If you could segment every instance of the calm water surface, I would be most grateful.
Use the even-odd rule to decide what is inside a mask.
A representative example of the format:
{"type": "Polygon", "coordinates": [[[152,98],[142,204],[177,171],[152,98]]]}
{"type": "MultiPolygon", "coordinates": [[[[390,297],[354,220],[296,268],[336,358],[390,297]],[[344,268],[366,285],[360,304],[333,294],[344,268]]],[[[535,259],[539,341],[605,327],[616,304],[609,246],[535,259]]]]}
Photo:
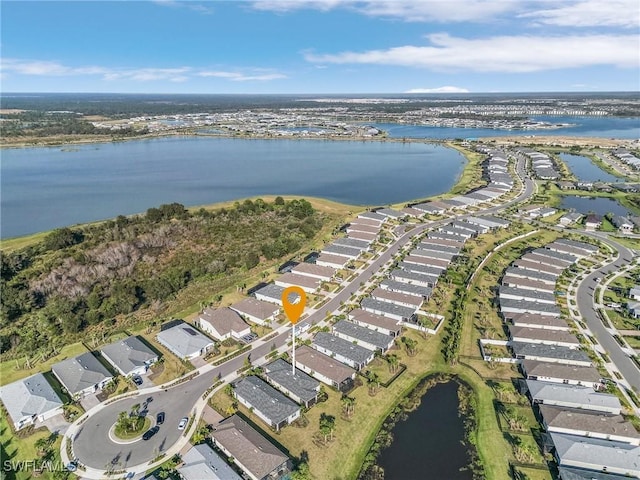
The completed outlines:
{"type": "Polygon", "coordinates": [[[458,416],[458,401],[457,392],[458,386],[454,381],[436,385],[428,390],[417,409],[409,414],[407,420],[398,422],[392,430],[393,443],[379,455],[377,464],[383,468],[385,480],[472,480],[472,473],[464,468],[471,462],[467,450],[461,443],[464,439],[463,419],[458,416]]]}
{"type": "Polygon", "coordinates": [[[51,148],[8,149],[1,152],[1,237],[5,238],[32,233],[58,227],[141,212],[164,203],[178,202],[188,206],[208,204],[259,195],[286,194],[321,197],[350,204],[365,205],[382,205],[431,196],[448,191],[459,177],[465,163],[464,157],[456,151],[442,146],[416,143],[291,140],[262,140],[190,137],[171,138],[51,148]]]}
{"type": "Polygon", "coordinates": [[[377,127],[387,131],[390,137],[427,138],[449,139],[456,138],[474,138],[504,136],[559,136],[563,135],[572,136],[609,138],[630,139],[640,139],[640,121],[636,118],[612,117],[592,117],[588,116],[580,117],[558,116],[534,116],[531,120],[544,121],[555,124],[562,123],[569,123],[575,126],[548,130],[500,130],[476,128],[462,128],[432,127],[416,125],[384,124],[373,124],[377,127]]]}
{"type": "Polygon", "coordinates": [[[577,177],[579,181],[594,182],[598,181],[607,182],[614,182],[621,181],[621,179],[603,170],[586,157],[572,154],[560,153],[559,156],[567,165],[573,174],[577,177]]]}
{"type": "Polygon", "coordinates": [[[562,197],[560,208],[565,209],[573,209],[579,213],[585,214],[592,212],[600,215],[604,215],[608,213],[613,213],[617,215],[626,216],[632,213],[613,199],[601,197],[587,197],[571,196],[567,195],[562,197]]]}

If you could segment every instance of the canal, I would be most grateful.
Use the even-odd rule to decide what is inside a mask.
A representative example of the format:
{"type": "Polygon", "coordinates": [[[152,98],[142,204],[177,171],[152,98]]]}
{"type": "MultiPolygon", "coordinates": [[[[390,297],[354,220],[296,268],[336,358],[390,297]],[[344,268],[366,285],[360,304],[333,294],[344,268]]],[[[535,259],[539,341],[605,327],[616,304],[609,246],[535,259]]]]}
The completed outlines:
{"type": "Polygon", "coordinates": [[[439,383],[429,388],[423,396],[418,408],[409,413],[392,428],[393,441],[390,446],[380,453],[376,464],[384,470],[384,480],[427,480],[431,479],[472,480],[472,472],[467,468],[471,460],[467,447],[463,443],[465,436],[463,418],[458,413],[459,402],[457,393],[459,386],[454,380],[446,383],[439,383]]]}

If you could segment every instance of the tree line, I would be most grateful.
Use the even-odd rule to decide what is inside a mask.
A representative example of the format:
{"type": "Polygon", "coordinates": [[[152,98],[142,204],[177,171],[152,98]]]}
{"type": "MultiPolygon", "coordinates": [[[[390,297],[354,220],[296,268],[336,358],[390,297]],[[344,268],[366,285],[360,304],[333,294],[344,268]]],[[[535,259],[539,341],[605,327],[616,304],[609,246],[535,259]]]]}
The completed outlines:
{"type": "Polygon", "coordinates": [[[294,253],[318,233],[326,217],[318,212],[305,199],[286,201],[279,197],[272,203],[261,199],[238,202],[231,208],[190,212],[183,205],[176,203],[149,209],[145,214],[132,217],[120,216],[112,220],[79,228],[60,228],[49,233],[41,242],[21,250],[1,255],[0,284],[3,299],[0,314],[0,353],[6,358],[54,345],[58,347],[80,338],[87,329],[96,325],[112,325],[116,317],[145,309],[157,312],[187,286],[202,281],[226,287],[230,277],[256,267],[263,261],[277,259],[294,253]]]}

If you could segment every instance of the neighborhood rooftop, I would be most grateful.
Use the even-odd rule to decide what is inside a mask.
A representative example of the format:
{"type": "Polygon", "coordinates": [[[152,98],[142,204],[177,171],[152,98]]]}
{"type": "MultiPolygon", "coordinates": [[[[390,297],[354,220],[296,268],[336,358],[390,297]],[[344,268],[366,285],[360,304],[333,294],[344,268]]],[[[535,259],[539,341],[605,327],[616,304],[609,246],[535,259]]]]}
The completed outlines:
{"type": "Polygon", "coordinates": [[[41,372],[31,376],[0,387],[0,397],[9,415],[16,425],[23,419],[30,419],[34,416],[38,416],[62,407],[63,403],[53,388],[41,372]]]}
{"type": "Polygon", "coordinates": [[[367,343],[373,345],[381,350],[385,351],[390,347],[390,343],[393,341],[393,337],[356,324],[347,320],[342,320],[333,325],[333,331],[337,334],[341,334],[349,337],[359,342],[367,343]]]}
{"type": "Polygon", "coordinates": [[[296,372],[294,376],[292,370],[292,365],[281,359],[277,359],[264,367],[265,375],[270,381],[295,395],[306,402],[312,400],[318,393],[319,382],[302,371],[296,368],[296,372]]]}
{"type": "Polygon", "coordinates": [[[87,352],[78,356],[64,360],[52,366],[52,370],[56,376],[67,390],[72,394],[76,394],[99,384],[112,377],[112,375],[91,352],[87,352]]]}
{"type": "Polygon", "coordinates": [[[337,384],[339,384],[352,377],[355,373],[354,369],[308,346],[301,346],[296,349],[296,362],[298,365],[302,364],[310,370],[332,380],[337,384]]]}
{"type": "Polygon", "coordinates": [[[128,375],[130,372],[145,366],[156,359],[158,355],[154,352],[136,336],[130,336],[124,339],[115,342],[101,348],[102,355],[108,360],[124,375],[128,375]]]}
{"type": "Polygon", "coordinates": [[[373,353],[370,349],[360,346],[331,334],[324,332],[318,332],[314,338],[313,344],[336,354],[351,360],[359,364],[364,364],[368,362],[373,353]]]}
{"type": "Polygon", "coordinates": [[[256,376],[250,375],[235,383],[234,393],[239,397],[243,398],[247,402],[253,407],[269,418],[275,424],[279,424],[286,420],[298,410],[299,406],[286,396],[256,376]]]}
{"type": "Polygon", "coordinates": [[[232,415],[216,425],[211,435],[217,445],[221,446],[228,455],[232,457],[255,478],[261,479],[265,478],[272,472],[288,461],[288,457],[265,437],[237,415],[232,415]]]}

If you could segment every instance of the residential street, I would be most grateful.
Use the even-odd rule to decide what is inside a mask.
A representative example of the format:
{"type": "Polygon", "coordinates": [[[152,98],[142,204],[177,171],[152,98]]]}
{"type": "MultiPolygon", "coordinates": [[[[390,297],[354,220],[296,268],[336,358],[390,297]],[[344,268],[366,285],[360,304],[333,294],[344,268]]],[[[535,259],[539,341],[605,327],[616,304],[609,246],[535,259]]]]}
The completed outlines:
{"type": "MultiPolygon", "coordinates": [[[[123,470],[137,466],[136,471],[144,471],[149,462],[162,453],[176,450],[176,446],[184,445],[188,439],[176,428],[181,418],[193,414],[195,405],[200,401],[203,394],[218,378],[228,380],[234,378],[237,370],[241,368],[249,355],[253,362],[259,361],[275,347],[280,348],[286,344],[290,331],[288,327],[279,327],[280,335],[213,369],[210,365],[202,367],[198,376],[191,380],[164,391],[158,387],[142,390],[138,396],[122,399],[108,405],[101,405],[95,408],[81,426],[74,425],[71,435],[76,431],[73,443],[73,453],[81,464],[96,470],[123,470]],[[148,398],[152,399],[148,405],[148,413],[154,420],[156,414],[161,411],[165,412],[166,418],[158,433],[147,441],[140,440],[126,444],[115,443],[108,435],[120,412],[129,410],[133,404],[144,402],[148,398]]],[[[350,297],[354,294],[395,255],[415,237],[421,235],[426,230],[469,215],[465,214],[433,222],[422,224],[403,234],[383,253],[360,273],[328,302],[299,323],[316,324],[326,319],[328,314],[339,310],[342,302],[348,302],[350,297]]],[[[517,168],[518,174],[525,183],[525,188],[516,198],[504,204],[479,211],[473,215],[493,214],[530,197],[534,191],[534,183],[524,175],[524,161],[518,161],[517,168]]]]}

